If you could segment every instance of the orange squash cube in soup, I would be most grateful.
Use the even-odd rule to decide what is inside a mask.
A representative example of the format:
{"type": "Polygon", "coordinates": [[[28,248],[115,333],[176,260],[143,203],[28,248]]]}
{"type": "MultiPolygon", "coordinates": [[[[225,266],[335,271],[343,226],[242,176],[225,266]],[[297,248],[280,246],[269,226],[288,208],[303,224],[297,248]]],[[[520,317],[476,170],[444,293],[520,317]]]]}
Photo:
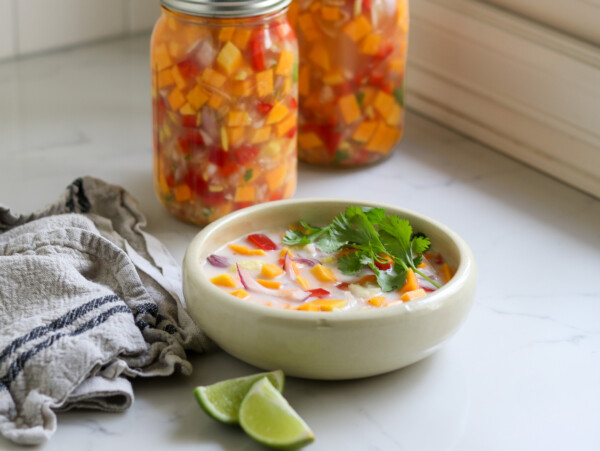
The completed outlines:
{"type": "Polygon", "coordinates": [[[408,26],[408,0],[350,0],[335,2],[323,0],[294,0],[289,9],[288,16],[297,33],[300,49],[299,93],[300,99],[299,122],[299,159],[314,164],[352,167],[370,164],[386,159],[402,136],[404,120],[404,80],[408,26]]]}
{"type": "Polygon", "coordinates": [[[176,12],[163,7],[162,14],[155,27],[152,38],[151,53],[155,189],[160,200],[171,214],[184,220],[204,225],[236,209],[259,203],[291,197],[296,187],[298,79],[298,54],[296,36],[287,19],[285,10],[241,18],[210,18],[176,12]]]}

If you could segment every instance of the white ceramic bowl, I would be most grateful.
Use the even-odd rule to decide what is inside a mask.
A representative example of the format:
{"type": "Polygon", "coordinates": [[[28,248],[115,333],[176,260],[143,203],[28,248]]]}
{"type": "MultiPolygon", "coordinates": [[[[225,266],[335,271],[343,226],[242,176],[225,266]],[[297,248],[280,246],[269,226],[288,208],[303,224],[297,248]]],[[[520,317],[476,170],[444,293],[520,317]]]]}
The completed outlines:
{"type": "Polygon", "coordinates": [[[200,327],[225,351],[246,362],[266,370],[281,369],[288,375],[316,379],[351,379],[381,374],[409,365],[430,355],[457,330],[467,315],[473,303],[477,273],[474,257],[468,245],[454,232],[442,224],[412,211],[379,203],[339,199],[299,199],[267,203],[234,212],[204,228],[193,240],[187,250],[183,266],[183,289],[189,312],[200,327]],[[456,272],[451,281],[440,289],[420,299],[399,305],[376,309],[344,312],[310,312],[285,310],[259,305],[230,295],[211,284],[201,268],[206,257],[230,241],[253,232],[276,228],[285,228],[301,219],[314,224],[328,224],[334,216],[350,205],[382,207],[389,212],[409,220],[415,230],[426,234],[456,272]]]}

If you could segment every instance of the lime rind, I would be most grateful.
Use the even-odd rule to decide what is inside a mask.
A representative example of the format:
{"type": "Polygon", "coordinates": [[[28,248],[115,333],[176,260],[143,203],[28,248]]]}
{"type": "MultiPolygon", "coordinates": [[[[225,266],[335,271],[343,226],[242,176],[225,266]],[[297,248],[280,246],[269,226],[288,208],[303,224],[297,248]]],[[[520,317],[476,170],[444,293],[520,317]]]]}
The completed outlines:
{"type": "Polygon", "coordinates": [[[260,443],[273,448],[288,450],[297,449],[314,442],[314,435],[311,429],[267,378],[263,377],[253,385],[246,395],[240,407],[239,414],[239,422],[243,430],[251,437],[260,443]]]}
{"type": "Polygon", "coordinates": [[[280,369],[275,371],[262,373],[228,380],[220,382],[207,386],[199,386],[194,389],[194,394],[198,403],[201,407],[209,416],[218,421],[229,424],[238,424],[240,407],[246,395],[255,383],[259,380],[265,378],[270,381],[276,390],[283,391],[285,379],[284,374],[280,369]]]}

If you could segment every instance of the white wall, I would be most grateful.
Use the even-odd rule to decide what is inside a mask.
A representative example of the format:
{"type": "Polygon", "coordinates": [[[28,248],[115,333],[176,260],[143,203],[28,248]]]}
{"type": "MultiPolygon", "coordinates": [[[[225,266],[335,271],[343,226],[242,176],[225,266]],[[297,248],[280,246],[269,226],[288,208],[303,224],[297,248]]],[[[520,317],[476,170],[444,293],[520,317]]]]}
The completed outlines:
{"type": "Polygon", "coordinates": [[[0,59],[41,52],[112,37],[130,34],[151,29],[160,13],[158,0],[0,0],[0,59]]]}

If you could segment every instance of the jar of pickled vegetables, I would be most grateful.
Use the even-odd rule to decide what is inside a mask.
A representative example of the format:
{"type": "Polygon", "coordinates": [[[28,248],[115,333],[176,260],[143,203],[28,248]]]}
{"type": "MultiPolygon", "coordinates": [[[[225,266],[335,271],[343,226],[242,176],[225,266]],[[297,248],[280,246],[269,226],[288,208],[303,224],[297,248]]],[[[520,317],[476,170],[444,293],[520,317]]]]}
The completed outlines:
{"type": "Polygon", "coordinates": [[[154,181],[158,197],[170,213],[184,220],[200,224],[206,224],[234,210],[258,203],[292,197],[295,190],[297,175],[297,106],[298,54],[296,36],[286,17],[289,0],[232,0],[225,2],[206,0],[161,0],[162,13],[152,34],[151,51],[154,145],[154,181]]]}
{"type": "Polygon", "coordinates": [[[297,32],[300,50],[299,92],[300,98],[299,127],[299,159],[314,164],[352,167],[378,162],[387,157],[402,136],[404,112],[404,81],[408,26],[408,0],[294,0],[289,9],[290,20],[297,32]]]}

